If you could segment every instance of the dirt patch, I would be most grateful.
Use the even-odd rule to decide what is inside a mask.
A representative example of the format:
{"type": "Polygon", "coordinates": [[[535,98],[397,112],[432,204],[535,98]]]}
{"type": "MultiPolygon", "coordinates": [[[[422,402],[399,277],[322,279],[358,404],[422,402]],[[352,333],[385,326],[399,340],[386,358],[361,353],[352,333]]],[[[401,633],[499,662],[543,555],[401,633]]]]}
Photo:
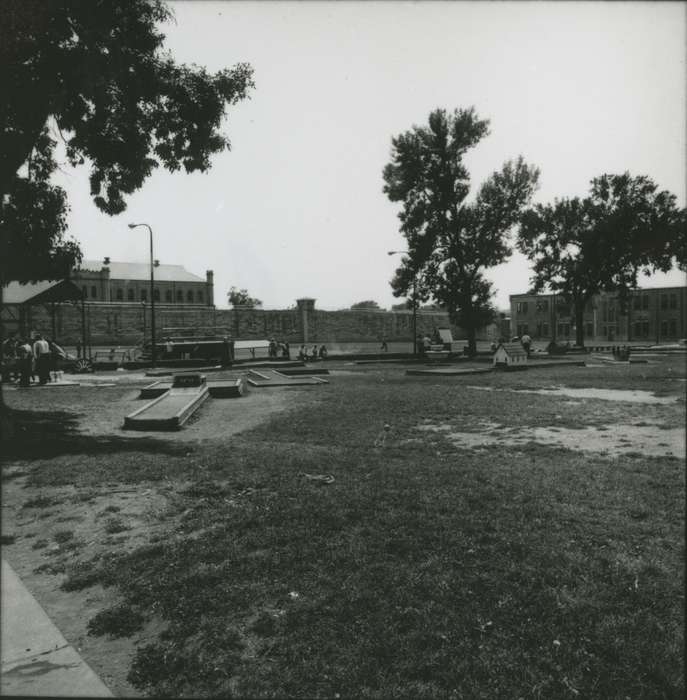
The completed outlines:
{"type": "Polygon", "coordinates": [[[663,428],[657,425],[616,424],[573,428],[552,426],[508,428],[497,424],[484,422],[481,426],[482,430],[478,432],[456,431],[453,426],[446,424],[425,424],[418,426],[418,430],[442,433],[457,447],[477,449],[506,444],[510,446],[523,445],[531,442],[585,452],[593,452],[610,456],[632,453],[637,453],[647,456],[667,456],[685,458],[685,430],[680,428],[663,428]]]}
{"type": "Polygon", "coordinates": [[[648,391],[636,390],[621,390],[613,389],[557,387],[542,389],[521,389],[499,388],[487,386],[471,386],[466,388],[487,391],[502,391],[514,393],[527,393],[585,399],[598,399],[612,401],[649,404],[673,404],[678,402],[678,397],[660,397],[648,391]]]}
{"type": "MultiPolygon", "coordinates": [[[[111,551],[130,551],[163,535],[178,517],[171,493],[164,485],[118,488],[96,496],[90,489],[52,488],[45,490],[52,502],[48,509],[30,505],[37,502],[37,489],[25,489],[25,476],[3,483],[2,530],[15,534],[15,544],[4,549],[2,553],[63,634],[115,694],[136,697],[141,694],[125,681],[136,647],[152,638],[159,623],[154,621],[140,632],[129,638],[113,639],[88,635],[87,623],[98,612],[118,602],[115,590],[94,586],[84,592],[66,592],[60,589],[68,566],[111,551]]],[[[16,469],[16,465],[8,465],[5,469],[16,469]]]]}

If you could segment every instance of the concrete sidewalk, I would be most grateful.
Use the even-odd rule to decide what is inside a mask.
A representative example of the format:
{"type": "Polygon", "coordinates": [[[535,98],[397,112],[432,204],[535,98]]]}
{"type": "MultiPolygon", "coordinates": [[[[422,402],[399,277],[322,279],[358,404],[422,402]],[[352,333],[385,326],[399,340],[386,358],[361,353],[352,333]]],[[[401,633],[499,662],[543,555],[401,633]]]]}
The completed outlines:
{"type": "Polygon", "coordinates": [[[0,695],[25,696],[114,697],[111,692],[65,639],[8,563],[2,559],[1,630],[2,668],[0,678],[0,695]]]}

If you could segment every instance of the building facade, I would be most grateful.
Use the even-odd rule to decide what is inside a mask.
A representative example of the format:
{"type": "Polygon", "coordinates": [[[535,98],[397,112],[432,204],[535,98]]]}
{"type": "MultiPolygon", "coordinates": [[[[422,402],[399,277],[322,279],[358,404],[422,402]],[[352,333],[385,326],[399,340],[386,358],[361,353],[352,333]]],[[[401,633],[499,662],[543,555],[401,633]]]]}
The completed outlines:
{"type": "MultiPolygon", "coordinates": [[[[631,292],[628,304],[623,308],[616,293],[603,292],[592,298],[585,309],[583,322],[585,340],[597,342],[643,342],[650,343],[673,342],[687,337],[687,287],[637,289],[631,292]]],[[[576,330],[573,308],[558,294],[518,294],[510,296],[512,333],[521,336],[526,333],[536,340],[563,342],[575,342],[576,330]]]]}
{"type": "MultiPolygon", "coordinates": [[[[103,261],[84,260],[79,267],[72,272],[71,279],[81,290],[86,302],[127,303],[145,303],[150,301],[150,263],[112,262],[106,257],[103,261]]],[[[214,307],[214,290],[213,271],[207,271],[205,279],[189,272],[182,265],[155,265],[154,270],[154,301],[163,304],[172,305],[214,307]]]]}

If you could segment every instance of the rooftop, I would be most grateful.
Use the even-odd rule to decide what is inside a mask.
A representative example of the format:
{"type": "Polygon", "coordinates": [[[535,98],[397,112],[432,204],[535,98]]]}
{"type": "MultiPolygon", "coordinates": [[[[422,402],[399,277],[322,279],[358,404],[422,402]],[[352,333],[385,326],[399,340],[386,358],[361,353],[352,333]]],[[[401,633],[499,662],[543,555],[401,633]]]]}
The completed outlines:
{"type": "MultiPolygon", "coordinates": [[[[100,272],[105,267],[109,267],[111,279],[135,280],[145,281],[150,279],[150,264],[146,262],[116,262],[112,261],[106,266],[102,260],[83,260],[80,266],[81,270],[100,272]]],[[[162,265],[155,267],[154,276],[156,281],[165,282],[196,282],[205,283],[206,279],[189,272],[181,265],[162,265]]]]}

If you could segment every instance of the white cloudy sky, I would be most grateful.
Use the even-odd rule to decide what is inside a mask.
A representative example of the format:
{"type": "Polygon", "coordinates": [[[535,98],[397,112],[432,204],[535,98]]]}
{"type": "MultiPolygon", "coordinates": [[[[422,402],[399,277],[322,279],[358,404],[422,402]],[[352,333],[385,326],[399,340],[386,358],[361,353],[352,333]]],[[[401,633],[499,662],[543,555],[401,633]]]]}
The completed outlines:
{"type": "MultiPolygon", "coordinates": [[[[256,86],[251,98],[231,110],[226,126],[234,148],[215,158],[211,172],[189,176],[158,171],[130,201],[128,212],[114,218],[99,213],[88,198],[87,173],[82,169],[61,176],[71,198],[70,232],[80,240],[86,257],[146,261],[148,254],[146,229],[128,230],[127,221],[145,221],[153,227],[160,262],[182,264],[198,275],[214,269],[216,304],[224,305],[229,286],[245,287],[269,307],[287,307],[299,296],[315,297],[319,308],[341,308],[363,299],[376,299],[383,307],[395,303],[388,284],[397,262],[385,252],[404,247],[394,207],[382,194],[382,169],[389,158],[391,137],[425,120],[432,109],[475,106],[479,116],[491,119],[491,134],[467,156],[475,186],[506,160],[520,154],[542,170],[538,201],[586,194],[590,178],[607,171],[646,174],[685,202],[685,3],[479,2],[348,2],[195,2],[182,0],[172,3],[177,21],[166,28],[168,46],[179,61],[196,63],[215,70],[244,61],[254,65],[256,86]]],[[[497,305],[506,306],[509,294],[527,290],[528,262],[517,254],[507,263],[489,272],[497,287],[497,305]]],[[[674,273],[651,282],[660,285],[684,283],[684,276],[674,273]]]]}

